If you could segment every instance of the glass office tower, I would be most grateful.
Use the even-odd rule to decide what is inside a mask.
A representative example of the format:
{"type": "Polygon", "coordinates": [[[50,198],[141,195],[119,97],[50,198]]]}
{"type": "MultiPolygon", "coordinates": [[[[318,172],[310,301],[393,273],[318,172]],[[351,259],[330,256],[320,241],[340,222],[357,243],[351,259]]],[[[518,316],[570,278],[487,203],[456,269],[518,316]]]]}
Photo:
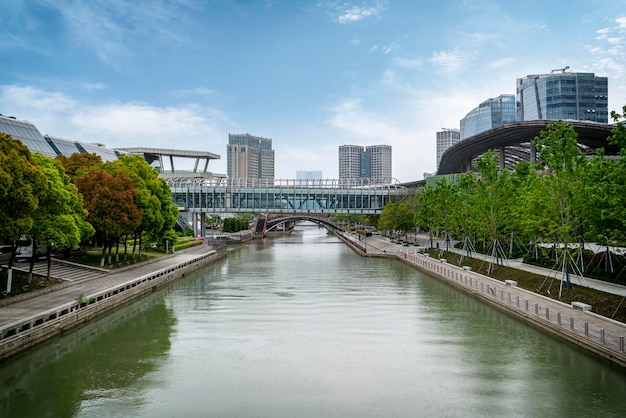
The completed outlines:
{"type": "Polygon", "coordinates": [[[510,94],[505,94],[497,97],[488,99],[472,110],[460,121],[460,139],[463,140],[482,132],[502,125],[516,121],[516,99],[514,95],[510,94]]]}
{"type": "Polygon", "coordinates": [[[524,78],[517,79],[516,95],[519,106],[518,120],[576,120],[608,123],[608,77],[599,77],[592,73],[576,73],[566,72],[567,68],[556,70],[549,74],[529,75],[524,78]]]}

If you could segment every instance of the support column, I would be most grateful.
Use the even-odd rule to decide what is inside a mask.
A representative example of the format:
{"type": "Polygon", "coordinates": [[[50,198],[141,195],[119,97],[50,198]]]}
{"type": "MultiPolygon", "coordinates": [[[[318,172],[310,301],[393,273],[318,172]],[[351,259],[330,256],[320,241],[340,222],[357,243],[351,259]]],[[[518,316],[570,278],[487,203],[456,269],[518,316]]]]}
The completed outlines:
{"type": "Polygon", "coordinates": [[[505,161],[505,147],[500,147],[498,151],[499,151],[499,168],[502,170],[506,168],[505,161]]]}
{"type": "Polygon", "coordinates": [[[536,149],[535,145],[531,142],[530,147],[530,162],[531,164],[535,164],[536,162],[536,149]]]}
{"type": "Polygon", "coordinates": [[[200,232],[198,236],[204,237],[206,234],[206,213],[204,212],[202,212],[199,214],[200,218],[200,232]]]}

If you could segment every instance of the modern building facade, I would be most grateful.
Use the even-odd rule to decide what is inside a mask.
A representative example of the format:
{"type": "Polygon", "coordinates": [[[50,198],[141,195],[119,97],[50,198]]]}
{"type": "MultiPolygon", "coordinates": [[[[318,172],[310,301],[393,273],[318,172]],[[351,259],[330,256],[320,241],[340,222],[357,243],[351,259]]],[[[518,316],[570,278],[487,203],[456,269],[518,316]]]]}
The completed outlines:
{"type": "Polygon", "coordinates": [[[488,99],[479,104],[479,106],[471,110],[460,122],[460,141],[477,134],[504,124],[516,121],[516,99],[515,95],[509,94],[504,94],[494,98],[488,99]]]}
{"type": "Polygon", "coordinates": [[[44,155],[53,158],[62,155],[68,157],[75,153],[94,153],[102,158],[103,161],[115,161],[120,153],[112,149],[108,148],[101,144],[75,141],[47,135],[43,135],[33,123],[11,117],[0,115],[0,132],[10,135],[14,139],[18,140],[28,147],[32,153],[39,152],[44,155]]]}
{"type": "Polygon", "coordinates": [[[229,178],[268,179],[274,179],[275,175],[275,155],[272,146],[272,140],[268,138],[257,137],[247,134],[229,134],[229,142],[227,146],[227,175],[229,178]]]}
{"type": "Polygon", "coordinates": [[[388,145],[376,145],[364,147],[359,145],[343,145],[339,147],[339,179],[349,179],[366,178],[378,181],[391,180],[392,174],[392,147],[388,145]]]}
{"type": "Polygon", "coordinates": [[[453,128],[451,129],[443,128],[443,130],[436,133],[436,147],[437,157],[436,164],[438,170],[441,159],[444,152],[449,148],[456,143],[460,141],[460,133],[459,129],[453,128]]]}
{"type": "Polygon", "coordinates": [[[369,154],[369,174],[367,171],[363,172],[365,178],[369,177],[369,178],[378,180],[385,179],[391,179],[392,175],[392,147],[388,145],[374,145],[365,147],[365,155],[369,154]]]}
{"type": "Polygon", "coordinates": [[[529,75],[516,81],[516,97],[519,104],[518,121],[538,120],[575,120],[608,123],[608,77],[599,77],[592,73],[577,73],[567,72],[568,67],[558,70],[554,70],[549,74],[529,75]]]}
{"type": "Polygon", "coordinates": [[[363,146],[353,145],[343,145],[339,147],[339,179],[361,178],[361,155],[364,150],[363,146]]]}
{"type": "Polygon", "coordinates": [[[320,170],[314,170],[310,171],[302,170],[297,170],[296,173],[296,179],[299,180],[320,180],[323,178],[322,175],[322,171],[320,170]]]}

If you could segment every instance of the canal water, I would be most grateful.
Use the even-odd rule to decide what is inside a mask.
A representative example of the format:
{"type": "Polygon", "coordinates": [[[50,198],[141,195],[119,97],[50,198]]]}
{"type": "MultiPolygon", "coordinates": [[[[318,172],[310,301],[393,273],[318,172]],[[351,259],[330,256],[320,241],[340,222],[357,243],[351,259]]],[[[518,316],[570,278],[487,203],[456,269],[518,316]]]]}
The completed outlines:
{"type": "Polygon", "coordinates": [[[5,417],[513,417],[626,416],[626,376],[571,347],[481,303],[395,260],[362,258],[317,226],[302,226],[290,236],[254,241],[230,252],[227,259],[195,273],[169,288],[0,366],[0,416],[5,417]]]}

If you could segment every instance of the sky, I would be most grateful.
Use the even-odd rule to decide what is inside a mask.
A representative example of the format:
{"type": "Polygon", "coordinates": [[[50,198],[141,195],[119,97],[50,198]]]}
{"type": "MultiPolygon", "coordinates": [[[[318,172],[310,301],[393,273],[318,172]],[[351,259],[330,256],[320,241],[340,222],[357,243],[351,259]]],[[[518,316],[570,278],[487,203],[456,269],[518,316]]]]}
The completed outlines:
{"type": "Polygon", "coordinates": [[[482,101],[503,94],[515,94],[515,79],[569,66],[572,72],[591,72],[609,79],[609,110],[620,111],[626,104],[626,0],[606,1],[386,0],[341,1],[327,0],[1,0],[0,5],[0,113],[34,123],[43,134],[81,141],[102,143],[111,148],[137,146],[208,151],[222,156],[209,164],[209,171],[225,174],[228,133],[246,133],[271,139],[275,154],[275,178],[295,178],[297,170],[321,170],[324,178],[338,178],[338,146],[343,145],[392,145],[393,177],[404,183],[422,179],[425,172],[436,172],[436,132],[444,128],[459,128],[460,120],[482,101]]]}

